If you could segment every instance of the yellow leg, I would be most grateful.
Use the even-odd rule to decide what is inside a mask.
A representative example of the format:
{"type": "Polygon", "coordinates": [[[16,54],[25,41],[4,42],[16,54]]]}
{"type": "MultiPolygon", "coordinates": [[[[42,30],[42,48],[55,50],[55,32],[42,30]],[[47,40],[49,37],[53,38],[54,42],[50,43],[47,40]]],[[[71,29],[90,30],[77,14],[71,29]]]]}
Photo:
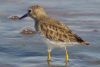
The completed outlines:
{"type": "Polygon", "coordinates": [[[69,58],[67,49],[66,48],[66,53],[65,58],[66,64],[68,62],[69,58]]]}
{"type": "Polygon", "coordinates": [[[48,52],[48,54],[47,61],[51,61],[51,49],[49,47],[48,52]]]}

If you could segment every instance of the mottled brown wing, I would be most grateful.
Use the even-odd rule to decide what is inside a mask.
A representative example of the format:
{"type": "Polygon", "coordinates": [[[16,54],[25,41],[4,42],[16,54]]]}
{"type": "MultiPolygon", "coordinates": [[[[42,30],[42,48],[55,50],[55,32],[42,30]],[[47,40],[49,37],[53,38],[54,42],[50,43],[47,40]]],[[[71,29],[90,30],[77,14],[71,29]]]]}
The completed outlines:
{"type": "Polygon", "coordinates": [[[48,19],[40,21],[39,25],[39,29],[42,34],[43,35],[47,38],[53,41],[66,42],[73,42],[84,43],[85,41],[81,39],[83,38],[81,38],[75,34],[66,26],[62,23],[53,19],[50,19],[46,20],[48,19]]]}

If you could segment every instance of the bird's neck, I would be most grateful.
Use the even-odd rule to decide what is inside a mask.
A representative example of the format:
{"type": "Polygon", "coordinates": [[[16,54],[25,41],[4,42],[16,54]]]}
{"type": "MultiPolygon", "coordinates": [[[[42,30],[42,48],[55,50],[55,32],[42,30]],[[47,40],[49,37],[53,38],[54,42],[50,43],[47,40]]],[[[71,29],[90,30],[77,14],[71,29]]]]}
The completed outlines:
{"type": "Polygon", "coordinates": [[[41,16],[37,16],[36,19],[38,21],[39,21],[43,20],[49,16],[46,15],[39,15],[41,16]]]}
{"type": "Polygon", "coordinates": [[[38,28],[39,22],[35,20],[35,25],[34,26],[36,31],[38,31],[38,28]]]}
{"type": "Polygon", "coordinates": [[[35,23],[35,27],[36,31],[39,31],[38,26],[39,26],[39,22],[40,24],[42,20],[43,21],[47,19],[49,17],[47,16],[39,16],[35,18],[34,17],[35,23]]]}

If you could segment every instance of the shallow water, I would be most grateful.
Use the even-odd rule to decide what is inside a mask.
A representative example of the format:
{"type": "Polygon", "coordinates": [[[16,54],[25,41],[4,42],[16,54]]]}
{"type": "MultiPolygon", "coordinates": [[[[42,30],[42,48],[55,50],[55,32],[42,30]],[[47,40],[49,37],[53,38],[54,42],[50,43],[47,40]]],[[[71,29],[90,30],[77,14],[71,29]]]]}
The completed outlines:
{"type": "Polygon", "coordinates": [[[84,39],[85,39],[90,42],[91,45],[87,46],[78,46],[68,47],[69,53],[69,62],[67,66],[68,67],[100,67],[100,18],[100,1],[98,0],[19,0],[21,1],[15,0],[0,0],[0,67],[66,67],[64,60],[65,55],[64,54],[64,49],[55,49],[52,51],[52,55],[53,55],[51,63],[49,65],[46,61],[47,57],[47,48],[43,41],[42,40],[38,35],[32,35],[28,36],[22,35],[20,33],[21,29],[25,27],[32,27],[34,30],[34,22],[32,19],[28,18],[18,21],[13,21],[7,18],[10,16],[15,15],[22,16],[25,12],[26,14],[27,9],[30,5],[39,4],[43,6],[49,15],[62,21],[66,24],[76,33],[84,39]]]}

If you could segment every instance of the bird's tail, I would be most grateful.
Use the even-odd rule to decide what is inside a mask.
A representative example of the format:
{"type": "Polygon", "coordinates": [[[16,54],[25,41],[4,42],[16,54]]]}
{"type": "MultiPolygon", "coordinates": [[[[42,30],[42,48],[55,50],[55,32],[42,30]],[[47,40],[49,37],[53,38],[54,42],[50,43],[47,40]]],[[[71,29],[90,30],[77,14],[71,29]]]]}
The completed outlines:
{"type": "Polygon", "coordinates": [[[80,37],[78,35],[74,34],[75,37],[77,41],[78,42],[83,45],[89,45],[89,42],[88,42],[84,40],[80,37]]]}
{"type": "Polygon", "coordinates": [[[90,45],[90,43],[86,41],[81,42],[82,45],[90,45]]]}

